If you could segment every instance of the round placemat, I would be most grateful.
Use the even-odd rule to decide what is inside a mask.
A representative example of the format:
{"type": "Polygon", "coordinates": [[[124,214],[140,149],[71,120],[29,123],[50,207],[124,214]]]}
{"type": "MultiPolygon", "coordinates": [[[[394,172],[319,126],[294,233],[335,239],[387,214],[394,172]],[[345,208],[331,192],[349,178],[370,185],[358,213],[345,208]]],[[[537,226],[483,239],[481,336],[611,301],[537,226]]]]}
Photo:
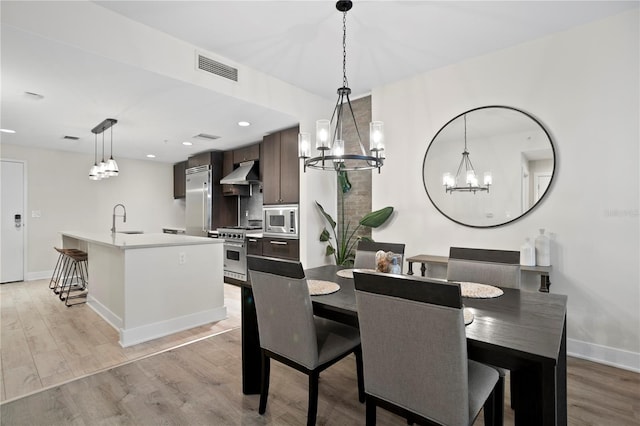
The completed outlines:
{"type": "Polygon", "coordinates": [[[498,297],[504,294],[503,290],[497,287],[489,285],[471,282],[459,282],[461,289],[461,293],[462,297],[475,298],[493,298],[498,297]]]}
{"type": "Polygon", "coordinates": [[[469,325],[474,319],[474,315],[469,308],[464,308],[463,311],[465,325],[469,325]]]}
{"type": "Polygon", "coordinates": [[[337,275],[344,278],[348,278],[352,279],[353,277],[353,270],[357,269],[361,271],[370,272],[377,272],[373,269],[372,269],[355,268],[355,269],[345,269],[337,271],[337,275]]]}
{"type": "Polygon", "coordinates": [[[308,279],[307,282],[309,289],[309,294],[313,296],[314,295],[324,295],[333,293],[339,290],[340,288],[339,284],[330,281],[318,280],[312,280],[308,279]]]}

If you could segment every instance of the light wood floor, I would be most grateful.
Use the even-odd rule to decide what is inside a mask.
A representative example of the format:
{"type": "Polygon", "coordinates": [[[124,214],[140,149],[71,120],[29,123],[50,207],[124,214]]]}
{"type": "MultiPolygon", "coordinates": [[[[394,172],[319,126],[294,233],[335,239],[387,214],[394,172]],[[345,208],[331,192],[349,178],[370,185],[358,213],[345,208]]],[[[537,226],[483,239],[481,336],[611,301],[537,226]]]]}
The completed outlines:
{"type": "MultiPolygon", "coordinates": [[[[305,423],[307,404],[307,376],[272,361],[271,385],[267,411],[263,417],[257,413],[259,396],[241,393],[241,333],[237,327],[230,331],[170,350],[134,361],[20,398],[4,402],[0,407],[0,425],[68,425],[120,424],[127,425],[167,424],[196,425],[297,425],[305,423]]],[[[630,426],[640,424],[640,374],[630,372],[574,358],[568,358],[568,416],[570,425],[603,425],[630,426]]],[[[358,404],[354,358],[348,357],[322,373],[319,392],[318,425],[364,425],[364,405],[358,404]]],[[[379,409],[378,425],[405,425],[406,421],[379,409]]],[[[239,290],[227,285],[225,291],[230,300],[228,308],[235,302],[239,314],[239,290]]],[[[85,327],[85,339],[93,339],[100,327],[85,327]]],[[[505,408],[505,425],[513,425],[513,411],[505,408]]],[[[483,425],[482,416],[474,424],[483,425]]],[[[13,363],[19,356],[15,354],[11,358],[13,363]]],[[[2,294],[4,311],[5,288],[2,294]]],[[[94,353],[96,360],[102,356],[94,353]]],[[[3,364],[5,344],[3,340],[3,364]]],[[[142,352],[138,349],[130,354],[142,352]]]]}
{"type": "Polygon", "coordinates": [[[240,288],[225,284],[225,303],[227,307],[228,319],[219,322],[195,328],[126,348],[120,347],[118,332],[85,304],[67,308],[48,288],[48,280],[14,283],[0,285],[0,379],[0,401],[9,400],[57,384],[111,367],[188,342],[226,330],[240,327],[240,288]]]}

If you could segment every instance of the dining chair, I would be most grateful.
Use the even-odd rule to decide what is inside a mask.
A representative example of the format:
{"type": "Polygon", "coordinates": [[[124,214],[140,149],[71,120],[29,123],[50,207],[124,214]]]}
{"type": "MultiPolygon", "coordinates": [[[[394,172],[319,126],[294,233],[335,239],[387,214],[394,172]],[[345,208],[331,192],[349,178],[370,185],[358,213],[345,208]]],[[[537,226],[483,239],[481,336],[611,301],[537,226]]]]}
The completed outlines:
{"type": "Polygon", "coordinates": [[[485,425],[499,424],[501,420],[494,415],[494,395],[499,376],[494,368],[468,359],[463,308],[459,284],[447,283],[425,278],[354,271],[357,308],[362,345],[366,404],[366,425],[376,425],[376,407],[380,407],[406,418],[409,424],[471,425],[483,407],[485,425]]]}
{"type": "MultiPolygon", "coordinates": [[[[450,247],[449,258],[447,269],[447,280],[454,281],[473,282],[509,288],[520,288],[521,278],[520,255],[519,251],[500,250],[457,247],[450,247]]],[[[497,367],[500,375],[500,381],[496,395],[496,410],[504,411],[504,383],[507,370],[497,367]]],[[[515,383],[517,379],[517,371],[513,370],[511,374],[511,407],[515,408],[517,404],[517,395],[515,383]]]]}
{"type": "Polygon", "coordinates": [[[404,256],[405,244],[397,243],[373,242],[375,241],[360,240],[357,245],[354,263],[354,268],[376,269],[376,263],[375,256],[377,251],[381,250],[386,252],[390,251],[400,255],[399,263],[402,272],[403,260],[404,256]]]}
{"type": "Polygon", "coordinates": [[[520,288],[520,255],[519,251],[484,249],[456,247],[450,247],[448,264],[447,269],[447,280],[454,281],[473,282],[511,288],[520,288]]]}
{"type": "Polygon", "coordinates": [[[303,268],[300,262],[249,255],[247,259],[257,318],[262,365],[261,389],[259,413],[265,414],[269,387],[270,367],[271,358],[308,375],[309,379],[307,425],[315,425],[317,409],[319,373],[351,353],[355,353],[358,382],[358,395],[360,402],[364,402],[364,390],[362,368],[362,356],[359,332],[356,328],[330,320],[314,316],[312,304],[303,268]]]}

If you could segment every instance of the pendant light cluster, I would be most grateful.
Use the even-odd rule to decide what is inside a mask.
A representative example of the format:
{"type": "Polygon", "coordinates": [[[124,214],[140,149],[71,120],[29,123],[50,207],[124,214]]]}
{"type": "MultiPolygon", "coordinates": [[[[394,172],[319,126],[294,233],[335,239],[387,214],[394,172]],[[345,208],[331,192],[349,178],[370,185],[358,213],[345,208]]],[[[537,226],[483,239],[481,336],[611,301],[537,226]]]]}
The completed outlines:
{"type": "Polygon", "coordinates": [[[338,171],[368,170],[377,168],[379,173],[385,158],[384,124],[380,121],[374,121],[370,123],[370,140],[369,153],[364,149],[349,96],[352,90],[348,87],[346,73],[346,14],[352,7],[352,1],[341,0],[336,3],[336,9],[343,13],[343,86],[337,89],[338,99],[331,120],[324,119],[316,121],[316,148],[320,154],[311,158],[311,139],[310,134],[301,132],[298,137],[299,147],[299,158],[304,159],[304,172],[307,167],[321,170],[338,171]],[[354,122],[360,154],[345,154],[345,141],[343,137],[344,110],[346,106],[354,122]]]}
{"type": "Polygon", "coordinates": [[[97,180],[106,179],[114,176],[118,176],[119,172],[118,166],[116,162],[113,158],[113,125],[117,124],[117,119],[107,118],[90,131],[95,134],[94,157],[94,165],[90,168],[89,179],[92,180],[97,180]],[[105,162],[104,153],[104,131],[110,128],[111,130],[110,134],[111,138],[111,155],[108,161],[105,162]],[[102,159],[100,163],[97,162],[97,139],[99,133],[102,133],[102,159]]]}
{"type": "Polygon", "coordinates": [[[455,176],[448,172],[443,174],[443,185],[447,193],[460,192],[473,192],[474,194],[478,191],[486,191],[488,194],[492,181],[492,175],[490,171],[484,172],[483,181],[484,185],[480,185],[474,168],[469,157],[469,153],[467,149],[467,125],[466,114],[464,114],[464,149],[460,163],[455,176]]]}

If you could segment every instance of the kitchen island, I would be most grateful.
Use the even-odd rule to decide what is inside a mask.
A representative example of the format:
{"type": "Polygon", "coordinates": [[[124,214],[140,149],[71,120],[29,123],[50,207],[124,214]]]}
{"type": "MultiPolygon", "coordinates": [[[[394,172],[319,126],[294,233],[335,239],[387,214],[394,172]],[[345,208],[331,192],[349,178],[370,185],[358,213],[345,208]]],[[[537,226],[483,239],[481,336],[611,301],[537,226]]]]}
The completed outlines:
{"type": "Polygon", "coordinates": [[[226,318],[227,314],[224,304],[223,271],[223,240],[201,237],[156,233],[140,234],[72,232],[61,232],[63,248],[77,248],[88,252],[89,282],[87,304],[120,333],[120,344],[125,347],[226,318]]]}

